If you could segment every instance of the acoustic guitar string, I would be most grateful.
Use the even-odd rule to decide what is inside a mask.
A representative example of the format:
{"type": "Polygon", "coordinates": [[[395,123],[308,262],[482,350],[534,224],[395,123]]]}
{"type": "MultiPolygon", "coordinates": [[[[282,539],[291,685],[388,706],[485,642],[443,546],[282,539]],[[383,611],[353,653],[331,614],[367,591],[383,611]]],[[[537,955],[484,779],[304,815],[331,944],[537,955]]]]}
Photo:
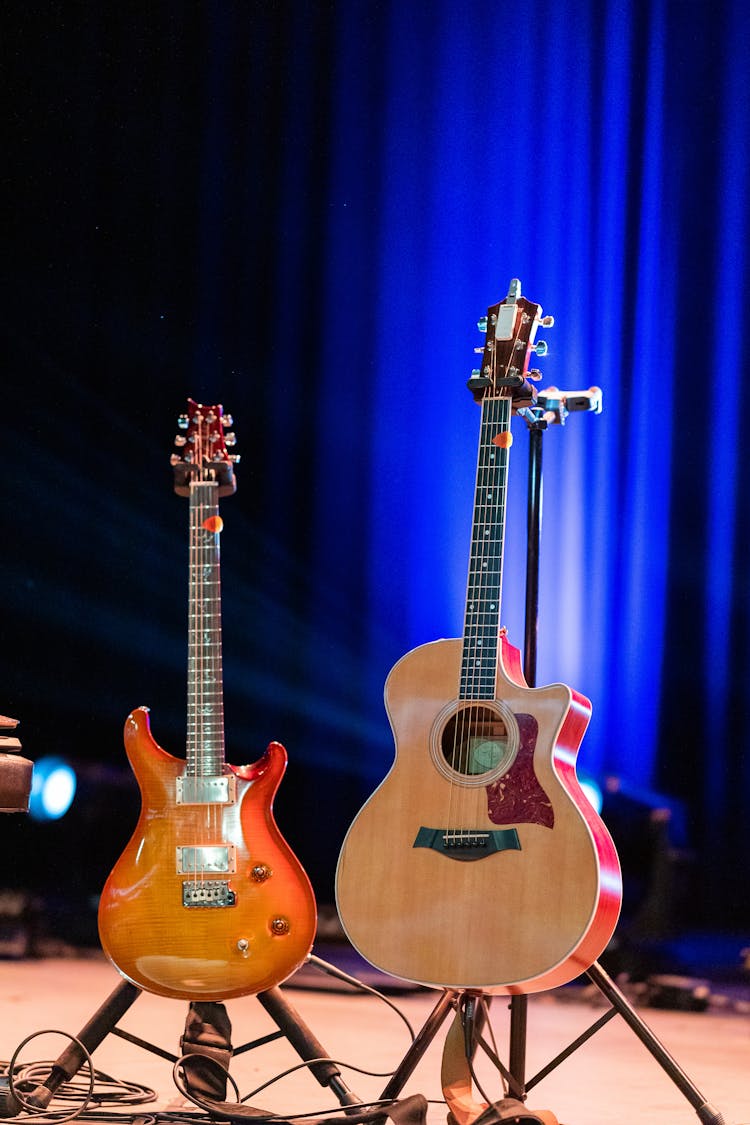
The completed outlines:
{"type": "Polygon", "coordinates": [[[480,438],[477,459],[474,507],[468,571],[464,629],[459,677],[458,703],[453,726],[453,742],[449,764],[452,772],[448,789],[448,814],[446,820],[446,843],[453,846],[457,845],[464,808],[464,794],[465,786],[460,779],[464,777],[467,763],[466,746],[470,725],[467,713],[471,706],[472,689],[470,671],[470,664],[472,649],[472,631],[475,627],[476,611],[476,523],[478,515],[478,505],[481,483],[482,433],[485,405],[484,399],[482,405],[482,420],[480,424],[480,438]]]}
{"type": "Polygon", "coordinates": [[[497,425],[496,416],[498,412],[495,382],[497,366],[495,348],[489,355],[492,384],[483,398],[477,468],[464,635],[459,706],[454,725],[452,760],[454,776],[449,788],[448,834],[456,844],[459,833],[465,837],[476,830],[476,815],[482,811],[482,787],[470,785],[472,742],[487,739],[491,728],[487,726],[490,713],[482,703],[487,692],[485,663],[489,653],[484,642],[488,635],[486,615],[488,609],[487,586],[492,576],[493,517],[495,505],[489,502],[496,497],[491,440],[497,425]],[[459,797],[454,806],[454,795],[457,789],[459,797]]]}
{"type": "MultiPolygon", "coordinates": [[[[462,694],[467,702],[460,709],[455,726],[453,760],[461,779],[467,779],[459,786],[464,798],[459,803],[462,813],[453,829],[454,843],[459,823],[464,823],[463,834],[467,835],[486,819],[486,787],[467,784],[472,774],[472,743],[492,742],[498,721],[491,704],[495,699],[499,640],[505,517],[509,447],[492,441],[497,435],[509,433],[512,400],[510,391],[498,386],[498,350],[495,346],[488,355],[491,383],[483,399],[477,477],[464,648],[462,654],[462,694]],[[493,669],[486,663],[493,656],[493,669]]],[[[523,321],[517,317],[505,367],[511,367],[523,321]]]]}

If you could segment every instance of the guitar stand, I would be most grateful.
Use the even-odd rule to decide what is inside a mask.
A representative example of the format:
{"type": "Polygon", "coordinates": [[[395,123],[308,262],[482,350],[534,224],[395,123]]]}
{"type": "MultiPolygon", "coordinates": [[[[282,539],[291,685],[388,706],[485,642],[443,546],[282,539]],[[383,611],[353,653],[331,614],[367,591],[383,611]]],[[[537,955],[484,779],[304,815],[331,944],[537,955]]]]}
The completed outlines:
{"type": "MultiPolygon", "coordinates": [[[[141,994],[141,989],[124,979],[52,1065],[47,1079],[23,1099],[34,1109],[44,1111],[62,1084],[75,1076],[86,1061],[86,1055],[79,1044],[90,1054],[111,1033],[176,1064],[178,1057],[161,1048],[119,1028],[117,1024],[141,994]]],[[[237,1055],[285,1036],[303,1060],[309,1063],[309,1068],[319,1083],[330,1088],[342,1107],[361,1105],[360,1099],[347,1087],[336,1064],[328,1058],[327,1053],[279,988],[275,987],[256,995],[257,1000],[275,1022],[279,1030],[234,1049],[233,1054],[237,1055]]]]}
{"type": "MultiPolygon", "coordinates": [[[[467,1059],[470,1064],[473,1049],[480,1044],[501,1074],[507,1085],[512,1100],[522,1109],[528,1092],[615,1016],[620,1015],[695,1110],[702,1125],[726,1125],[722,1114],[709,1102],[633,1008],[625,996],[600,965],[596,961],[585,974],[612,1006],[601,1017],[532,1078],[525,1079],[528,996],[515,994],[510,1000],[509,1046],[508,1067],[504,1066],[484,1039],[465,1029],[467,1059]]],[[[555,389],[539,393],[536,407],[517,410],[527,421],[530,439],[528,480],[526,593],[525,616],[524,675],[529,686],[535,686],[539,579],[539,549],[541,522],[542,436],[549,423],[563,423],[570,410],[601,412],[601,393],[597,387],[586,391],[566,394],[555,389]]],[[[467,992],[446,989],[384,1090],[382,1098],[396,1098],[430,1045],[448,1015],[459,1010],[467,992]]],[[[523,1121],[555,1119],[543,1111],[540,1116],[519,1114],[505,1119],[523,1121]]],[[[485,1107],[476,1102],[478,1113],[485,1107]]]]}

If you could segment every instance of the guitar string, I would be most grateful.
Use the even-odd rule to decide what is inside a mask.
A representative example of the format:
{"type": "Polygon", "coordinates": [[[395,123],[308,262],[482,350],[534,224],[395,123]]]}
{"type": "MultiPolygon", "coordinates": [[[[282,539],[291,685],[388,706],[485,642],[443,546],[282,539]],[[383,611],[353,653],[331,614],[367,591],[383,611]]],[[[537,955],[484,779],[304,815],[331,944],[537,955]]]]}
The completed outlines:
{"type": "MultiPolygon", "coordinates": [[[[204,525],[210,514],[210,471],[207,467],[207,454],[210,447],[206,437],[206,419],[199,413],[195,419],[198,425],[195,446],[197,472],[191,485],[191,583],[192,701],[190,712],[193,765],[196,783],[213,771],[211,756],[213,741],[210,719],[213,712],[212,701],[209,696],[210,684],[213,679],[213,655],[211,637],[207,637],[207,630],[211,628],[211,607],[206,603],[210,595],[211,569],[210,532],[204,525]]],[[[195,819],[200,829],[195,844],[201,846],[212,839],[217,814],[209,801],[202,805],[203,816],[197,813],[195,819]]],[[[196,881],[204,882],[207,875],[204,864],[196,862],[199,853],[195,852],[191,873],[196,881]]]]}
{"type": "MultiPolygon", "coordinates": [[[[501,723],[489,703],[495,699],[495,683],[499,649],[499,627],[508,453],[508,446],[496,445],[492,438],[510,429],[511,399],[508,393],[496,388],[497,351],[493,350],[490,358],[492,391],[483,398],[475,502],[474,534],[471,549],[470,586],[467,601],[466,639],[462,654],[462,695],[466,700],[466,706],[460,707],[454,729],[453,763],[461,778],[472,776],[472,746],[494,741],[494,728],[501,723]],[[472,619],[469,623],[469,604],[472,619]],[[487,663],[492,658],[492,669],[487,663]]],[[[455,841],[459,833],[459,822],[464,824],[463,835],[467,837],[486,817],[485,786],[469,786],[464,782],[459,789],[466,795],[459,803],[466,815],[457,818],[450,833],[455,841]]],[[[520,322],[514,333],[511,354],[520,335],[520,322]]],[[[453,791],[448,805],[453,805],[453,791]]],[[[449,825],[453,824],[453,817],[449,815],[449,825]]]]}
{"type": "MultiPolygon", "coordinates": [[[[220,636],[218,606],[220,532],[208,522],[218,517],[218,483],[210,459],[211,445],[207,422],[204,417],[201,456],[202,501],[198,529],[198,534],[201,547],[200,571],[201,581],[201,753],[201,776],[220,775],[223,758],[223,720],[221,704],[220,636]]],[[[205,807],[206,840],[219,839],[222,807],[207,801],[205,807]]],[[[204,879],[209,873],[201,866],[201,875],[204,879]]]]}
{"type": "MultiPolygon", "coordinates": [[[[196,470],[191,485],[192,530],[191,573],[192,588],[191,609],[192,616],[191,629],[193,682],[192,687],[192,726],[194,783],[197,789],[199,779],[205,777],[204,744],[204,658],[203,581],[204,563],[201,538],[201,527],[203,520],[203,420],[199,413],[195,419],[197,426],[195,445],[196,470]]],[[[202,864],[201,869],[191,871],[194,881],[203,881],[202,864]]],[[[205,841],[205,826],[201,824],[201,833],[195,841],[196,845],[205,841]]],[[[199,816],[195,814],[194,819],[200,824],[199,816]]],[[[194,861],[193,868],[199,868],[198,864],[194,861]]]]}
{"type": "MultiPolygon", "coordinates": [[[[219,776],[224,773],[224,732],[222,687],[223,683],[220,604],[220,524],[213,522],[206,527],[207,521],[218,521],[218,479],[210,458],[211,446],[210,436],[205,433],[206,446],[204,457],[206,482],[204,486],[205,502],[201,525],[205,556],[203,573],[206,581],[205,600],[206,617],[204,638],[209,656],[205,682],[206,698],[205,704],[209,720],[204,735],[207,744],[207,757],[204,767],[207,773],[219,776]]],[[[210,841],[223,838],[224,809],[222,805],[208,802],[206,808],[210,841]]]]}
{"type": "MultiPolygon", "coordinates": [[[[462,646],[458,706],[454,724],[451,764],[454,772],[449,788],[449,806],[446,830],[447,842],[458,846],[465,813],[465,790],[467,786],[462,780],[466,775],[468,760],[467,744],[470,738],[471,722],[470,716],[472,689],[471,661],[476,647],[473,643],[477,609],[477,595],[476,584],[479,502],[482,485],[482,454],[484,438],[485,397],[482,401],[479,445],[477,457],[476,479],[468,576],[464,638],[462,646]]],[[[467,829],[463,823],[463,833],[467,829]]]]}
{"type": "Polygon", "coordinates": [[[466,764],[466,742],[470,722],[467,718],[471,695],[469,663],[472,649],[470,617],[476,616],[476,594],[475,590],[476,550],[475,540],[477,529],[478,505],[481,483],[481,472],[483,436],[482,431],[486,400],[483,400],[479,447],[477,457],[474,509],[474,518],[472,524],[472,541],[470,545],[465,615],[464,638],[462,646],[457,710],[454,718],[451,757],[452,774],[448,791],[448,812],[445,831],[447,844],[455,846],[459,843],[462,819],[465,787],[461,780],[465,774],[466,764]]]}
{"type": "Polygon", "coordinates": [[[485,450],[487,425],[487,415],[490,411],[492,399],[487,395],[483,398],[480,426],[480,438],[477,460],[476,481],[465,617],[464,642],[462,647],[458,707],[454,722],[453,743],[451,758],[454,774],[449,789],[449,804],[447,830],[448,839],[455,845],[472,830],[470,817],[475,805],[469,783],[472,735],[477,715],[474,700],[477,682],[481,677],[476,670],[476,662],[480,657],[477,633],[481,629],[480,610],[483,605],[481,582],[484,537],[483,533],[484,513],[483,497],[486,493],[488,484],[485,450]]]}
{"type": "MultiPolygon", "coordinates": [[[[480,513],[477,529],[477,589],[475,623],[473,642],[475,664],[472,673],[472,697],[475,701],[473,715],[474,743],[467,747],[467,755],[473,754],[481,743],[491,738],[491,709],[488,704],[495,694],[496,650],[495,616],[499,616],[499,597],[495,594],[496,574],[495,538],[497,531],[498,502],[502,479],[498,479],[498,468],[502,468],[503,450],[491,441],[498,429],[503,427],[504,406],[508,399],[493,397],[489,399],[483,420],[481,493],[479,497],[480,513]],[[491,609],[493,596],[495,596],[495,611],[491,609]]],[[[478,819],[472,822],[478,824],[486,819],[485,786],[473,786],[470,791],[472,811],[478,819]]],[[[472,773],[483,763],[467,760],[467,771],[472,773]]]]}
{"type": "MultiPolygon", "coordinates": [[[[505,395],[490,398],[486,413],[483,446],[483,473],[481,503],[481,518],[479,522],[478,610],[475,631],[476,672],[472,694],[476,699],[476,743],[494,743],[493,728],[497,719],[492,704],[495,698],[500,617],[504,527],[508,448],[494,442],[495,436],[508,432],[510,417],[510,399],[505,395]]],[[[486,786],[472,787],[473,808],[478,824],[487,820],[486,786]]],[[[479,770],[483,763],[479,761],[474,764],[479,770]]],[[[494,768],[491,760],[486,768],[494,768]]]]}

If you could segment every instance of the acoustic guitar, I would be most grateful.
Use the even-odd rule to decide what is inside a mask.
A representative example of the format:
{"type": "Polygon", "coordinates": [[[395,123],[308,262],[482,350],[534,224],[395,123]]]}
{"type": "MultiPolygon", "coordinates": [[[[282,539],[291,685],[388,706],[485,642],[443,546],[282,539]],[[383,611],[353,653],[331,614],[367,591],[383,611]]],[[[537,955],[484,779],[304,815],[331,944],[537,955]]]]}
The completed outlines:
{"type": "Polygon", "coordinates": [[[395,740],[395,760],[389,773],[355,818],[344,840],[336,873],[337,905],[344,929],[356,949],[375,966],[398,977],[426,985],[509,994],[539,991],[572,980],[594,962],[612,936],[621,903],[620,869],[612,839],[576,780],[576,756],[592,711],[588,699],[564,685],[530,688],[523,677],[520,655],[501,627],[501,589],[507,482],[514,398],[525,394],[530,353],[543,347],[534,343],[542,309],[521,296],[520,282],[513,280],[507,298],[488,309],[481,368],[474,372],[468,385],[482,409],[463,638],[431,642],[408,652],[391,670],[385,686],[385,704],[395,740]]]}
{"type": "Polygon", "coordinates": [[[225,763],[221,632],[219,499],[235,491],[234,461],[226,449],[235,439],[224,430],[232,423],[219,406],[203,406],[189,400],[187,414],[180,418],[179,452],[173,455],[176,493],[189,498],[189,618],[186,758],[175,758],[160,748],[151,736],[148,709],[140,706],[127,717],[124,735],[126,752],[141,791],[141,810],[135,831],[104,885],[99,906],[99,931],[103,949],[122,975],[140,988],[168,997],[192,1000],[220,1000],[267,990],[287,978],[309,954],[315,931],[317,909],[307,876],[278,830],[271,807],[287,763],[286,749],[274,741],[254,764],[234,767],[225,763]]]}

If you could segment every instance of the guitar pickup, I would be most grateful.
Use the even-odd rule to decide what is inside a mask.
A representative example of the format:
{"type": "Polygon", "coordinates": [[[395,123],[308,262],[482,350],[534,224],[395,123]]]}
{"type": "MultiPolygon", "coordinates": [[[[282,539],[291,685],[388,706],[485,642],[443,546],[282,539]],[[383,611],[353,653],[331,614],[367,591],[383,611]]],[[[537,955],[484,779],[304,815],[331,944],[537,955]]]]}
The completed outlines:
{"type": "Polygon", "coordinates": [[[231,805],[236,803],[236,777],[232,774],[200,777],[196,776],[180,776],[176,778],[176,804],[220,804],[231,805]]]}
{"type": "Polygon", "coordinates": [[[176,869],[178,874],[233,874],[236,870],[236,850],[234,845],[203,845],[201,846],[178,846],[176,850],[176,869]]]}

